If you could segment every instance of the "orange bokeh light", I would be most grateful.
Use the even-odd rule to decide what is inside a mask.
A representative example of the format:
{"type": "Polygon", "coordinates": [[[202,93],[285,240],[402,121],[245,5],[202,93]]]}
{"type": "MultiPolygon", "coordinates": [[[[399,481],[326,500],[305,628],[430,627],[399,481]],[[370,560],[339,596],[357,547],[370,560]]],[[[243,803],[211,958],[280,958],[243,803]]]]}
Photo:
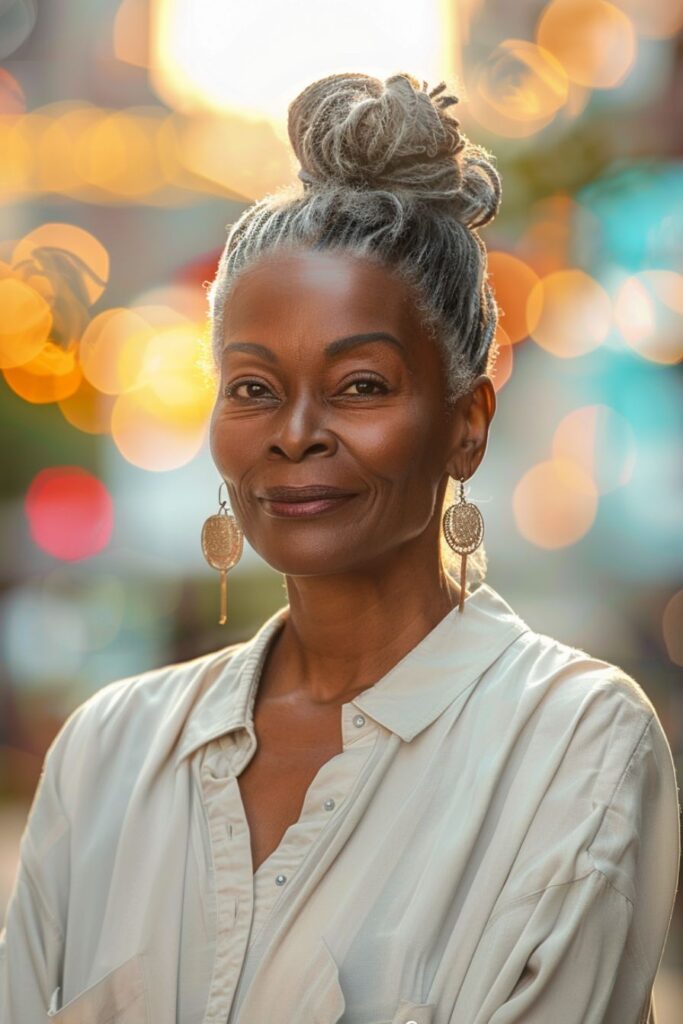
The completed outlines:
{"type": "Polygon", "coordinates": [[[616,6],[623,10],[633,21],[639,35],[647,38],[660,39],[672,37],[683,28],[683,0],[614,0],[616,6]]]}
{"type": "Polygon", "coordinates": [[[57,403],[65,420],[78,429],[85,433],[94,434],[108,434],[110,430],[112,409],[114,404],[115,397],[104,394],[92,386],[86,379],[82,378],[78,387],[72,394],[57,403]]]}
{"type": "Polygon", "coordinates": [[[488,266],[489,276],[500,310],[502,326],[511,344],[515,344],[529,335],[536,324],[529,319],[527,306],[529,296],[539,280],[538,275],[521,259],[509,253],[501,251],[493,251],[488,254],[488,266]]]}
{"type": "Polygon", "coordinates": [[[535,325],[530,332],[535,342],[541,347],[552,354],[561,358],[573,358],[594,350],[603,342],[611,327],[611,302],[606,292],[596,281],[579,269],[570,268],[554,272],[540,279],[529,294],[527,308],[527,317],[535,325]]]}
{"type": "Polygon", "coordinates": [[[570,459],[581,466],[594,482],[600,494],[604,494],[628,483],[631,478],[636,460],[636,439],[633,429],[627,420],[613,409],[603,403],[575,409],[564,417],[556,428],[552,442],[552,453],[554,458],[570,459]]]}
{"type": "Polygon", "coordinates": [[[636,34],[631,20],[618,8],[604,0],[553,0],[544,7],[537,24],[536,41],[557,59],[573,82],[592,88],[613,88],[624,79],[634,64],[637,46],[636,34]]]}
{"type": "Polygon", "coordinates": [[[20,366],[29,362],[42,350],[49,336],[52,324],[52,313],[48,302],[31,286],[12,274],[0,270],[0,308],[2,312],[0,323],[0,367],[7,368],[20,366]]]}
{"type": "Polygon", "coordinates": [[[194,416],[179,416],[178,410],[168,405],[149,387],[143,387],[118,396],[112,413],[111,430],[112,437],[122,456],[131,464],[150,471],[166,471],[178,468],[190,462],[198,453],[202,446],[208,425],[208,414],[204,411],[196,411],[194,416]]]}
{"type": "Polygon", "coordinates": [[[152,329],[144,317],[132,310],[122,307],[114,307],[104,311],[91,320],[83,334],[80,344],[80,359],[84,377],[96,388],[106,394],[115,395],[129,390],[137,386],[146,346],[153,335],[152,329]]]}
{"type": "Polygon", "coordinates": [[[109,255],[103,245],[89,232],[75,225],[66,223],[50,222],[42,225],[27,234],[17,243],[12,256],[12,263],[15,269],[25,262],[41,262],[41,249],[47,254],[57,252],[63,255],[74,267],[87,297],[87,301],[92,304],[101,296],[107,284],[109,273],[109,255]]]}
{"type": "Polygon", "coordinates": [[[75,154],[75,167],[83,182],[119,196],[134,198],[148,195],[165,184],[156,136],[163,119],[158,108],[149,107],[119,111],[102,111],[100,116],[87,125],[79,138],[75,154]]]}
{"type": "Polygon", "coordinates": [[[563,458],[554,458],[535,465],[526,472],[515,488],[512,500],[515,523],[521,535],[534,545],[547,549],[556,549],[568,546],[576,542],[588,532],[595,519],[598,503],[598,491],[592,479],[580,465],[572,460],[563,458]]]}
{"type": "Polygon", "coordinates": [[[683,276],[673,271],[661,269],[643,271],[626,279],[619,289],[615,303],[615,320],[624,339],[631,348],[644,358],[653,362],[671,365],[680,362],[683,357],[683,276]]]}
{"type": "Polygon", "coordinates": [[[43,404],[60,401],[72,395],[79,387],[82,377],[82,372],[77,359],[77,344],[72,342],[66,349],[56,345],[51,341],[47,341],[37,356],[21,366],[3,369],[3,374],[8,385],[15,393],[25,400],[35,404],[43,404]]]}
{"type": "Polygon", "coordinates": [[[567,100],[569,88],[568,77],[563,67],[553,55],[533,42],[519,39],[507,39],[496,47],[489,56],[476,70],[469,93],[468,108],[473,116],[487,129],[500,135],[513,138],[528,137],[547,125],[567,100]]]}

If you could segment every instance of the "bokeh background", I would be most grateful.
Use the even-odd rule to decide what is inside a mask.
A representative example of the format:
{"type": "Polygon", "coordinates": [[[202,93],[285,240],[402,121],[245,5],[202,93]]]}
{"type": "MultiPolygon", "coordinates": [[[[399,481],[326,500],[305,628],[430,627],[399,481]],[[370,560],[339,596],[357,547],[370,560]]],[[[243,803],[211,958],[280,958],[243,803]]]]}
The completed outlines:
{"type": "MultiPolygon", "coordinates": [[[[485,230],[492,282],[502,311],[495,376],[498,405],[487,453],[468,494],[485,515],[488,580],[532,627],[621,666],[643,686],[659,713],[683,779],[683,462],[681,458],[683,321],[682,0],[343,0],[238,3],[218,0],[0,0],[0,806],[0,922],[14,878],[19,841],[47,747],[69,712],[107,682],[246,639],[286,598],[282,580],[249,547],[229,577],[229,624],[218,627],[218,575],[203,562],[201,524],[217,507],[219,478],[208,449],[207,428],[216,388],[207,367],[207,291],[229,226],[252,201],[294,180],[298,168],[285,135],[287,103],[311,80],[334,72],[359,71],[385,77],[403,69],[435,85],[445,77],[461,98],[456,112],[467,135],[495,153],[504,187],[501,215],[485,230]]],[[[678,906],[655,990],[661,1024],[680,1019],[683,918],[678,906]]]]}

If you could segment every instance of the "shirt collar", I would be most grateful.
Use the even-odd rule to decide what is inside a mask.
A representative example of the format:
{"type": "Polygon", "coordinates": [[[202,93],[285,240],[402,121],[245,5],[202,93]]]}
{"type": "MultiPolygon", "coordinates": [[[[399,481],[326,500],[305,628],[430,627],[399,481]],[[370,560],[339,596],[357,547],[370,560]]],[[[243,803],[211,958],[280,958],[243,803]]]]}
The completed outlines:
{"type": "MultiPolygon", "coordinates": [[[[378,681],[350,701],[371,718],[406,741],[411,740],[432,722],[499,658],[506,648],[530,628],[489,584],[483,583],[466,598],[463,614],[455,607],[414,647],[378,681]]],[[[249,641],[223,649],[211,661],[210,679],[188,719],[179,744],[176,763],[213,739],[235,729],[253,727],[252,713],[259,676],[270,643],[284,623],[290,607],[286,604],[270,616],[249,641]]]]}

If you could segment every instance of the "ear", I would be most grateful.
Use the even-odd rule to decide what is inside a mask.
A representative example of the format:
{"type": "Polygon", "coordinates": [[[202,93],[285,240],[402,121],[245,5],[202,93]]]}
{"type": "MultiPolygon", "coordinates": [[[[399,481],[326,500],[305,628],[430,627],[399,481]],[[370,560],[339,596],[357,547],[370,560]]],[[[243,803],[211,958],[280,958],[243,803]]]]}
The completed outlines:
{"type": "Polygon", "coordinates": [[[457,400],[453,413],[452,448],[446,468],[449,475],[457,480],[463,477],[467,480],[475,473],[485,454],[490,426],[496,411],[496,395],[492,380],[488,375],[484,374],[476,378],[470,390],[457,400]]]}

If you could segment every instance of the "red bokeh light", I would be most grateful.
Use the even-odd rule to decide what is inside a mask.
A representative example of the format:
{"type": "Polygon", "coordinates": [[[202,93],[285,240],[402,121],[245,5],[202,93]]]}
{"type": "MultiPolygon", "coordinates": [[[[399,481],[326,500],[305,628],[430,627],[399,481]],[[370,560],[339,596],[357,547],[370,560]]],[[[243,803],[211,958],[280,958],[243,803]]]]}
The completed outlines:
{"type": "Polygon", "coordinates": [[[113,501],[106,487],[94,476],[77,466],[50,467],[38,473],[29,487],[25,501],[25,508],[32,538],[38,547],[57,558],[66,561],[74,561],[93,556],[108,545],[113,529],[113,501]]]}

